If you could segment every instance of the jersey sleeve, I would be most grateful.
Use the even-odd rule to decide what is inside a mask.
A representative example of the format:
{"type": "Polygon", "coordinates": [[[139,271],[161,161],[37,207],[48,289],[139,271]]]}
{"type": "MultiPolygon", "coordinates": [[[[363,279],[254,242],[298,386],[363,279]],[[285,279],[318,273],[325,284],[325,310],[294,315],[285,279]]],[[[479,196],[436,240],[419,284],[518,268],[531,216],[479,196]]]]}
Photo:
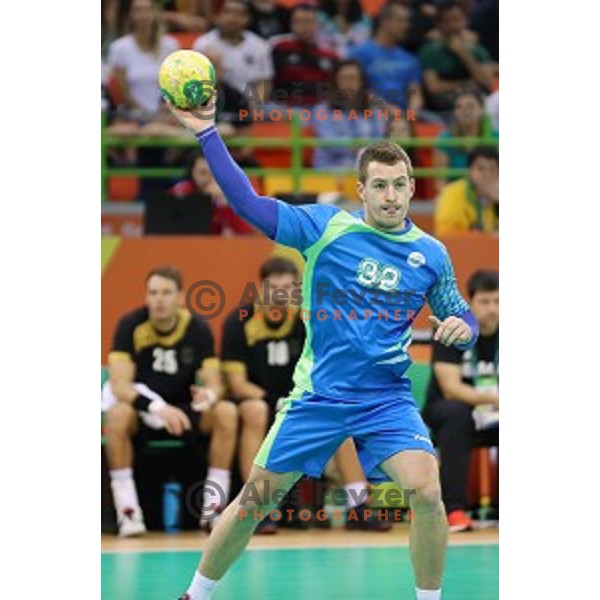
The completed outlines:
{"type": "Polygon", "coordinates": [[[134,359],[133,358],[135,351],[133,339],[133,335],[135,326],[133,321],[130,316],[125,316],[118,323],[113,339],[112,349],[108,356],[109,363],[124,358],[134,359]]]}
{"type": "Polygon", "coordinates": [[[427,293],[427,300],[434,315],[442,321],[451,316],[460,316],[470,310],[468,303],[464,300],[458,289],[453,267],[450,258],[446,249],[442,246],[440,266],[437,279],[427,293]]]}
{"type": "Polygon", "coordinates": [[[230,374],[246,372],[247,350],[247,345],[244,333],[244,324],[240,319],[237,309],[226,319],[223,329],[221,356],[223,371],[230,374]]]}
{"type": "Polygon", "coordinates": [[[197,331],[196,336],[196,342],[200,358],[198,368],[202,368],[206,367],[211,368],[217,368],[219,363],[214,351],[214,339],[211,331],[208,325],[204,322],[196,318],[195,319],[195,326],[197,331]]]}
{"type": "Polygon", "coordinates": [[[431,360],[432,364],[439,363],[448,363],[460,365],[462,361],[463,352],[455,347],[451,346],[446,346],[438,342],[434,342],[433,345],[432,359],[431,360]]]}
{"type": "Polygon", "coordinates": [[[278,200],[277,227],[275,241],[302,251],[314,244],[323,234],[331,218],[342,209],[333,206],[313,204],[293,206],[278,200]]]}

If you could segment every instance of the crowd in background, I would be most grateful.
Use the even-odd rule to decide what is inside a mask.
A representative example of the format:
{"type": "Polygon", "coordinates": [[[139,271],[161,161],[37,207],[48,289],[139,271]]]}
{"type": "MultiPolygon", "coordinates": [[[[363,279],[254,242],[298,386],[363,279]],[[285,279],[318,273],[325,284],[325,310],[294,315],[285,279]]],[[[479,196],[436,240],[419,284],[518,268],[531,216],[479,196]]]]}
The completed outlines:
{"type": "MultiPolygon", "coordinates": [[[[163,59],[178,48],[192,48],[206,54],[215,65],[222,102],[216,121],[222,136],[244,135],[255,114],[268,121],[272,107],[310,110],[311,118],[303,123],[315,137],[343,139],[386,136],[401,140],[415,137],[415,125],[429,124],[441,141],[474,137],[495,147],[499,128],[498,0],[376,0],[314,0],[310,2],[263,0],[104,0],[102,10],[102,79],[103,105],[108,118],[107,132],[116,136],[179,136],[183,133],[163,104],[156,76],[163,59]],[[401,118],[390,117],[395,109],[401,118]]],[[[482,184],[472,178],[473,152],[482,148],[442,146],[433,152],[432,165],[421,165],[417,155],[414,165],[470,170],[459,186],[453,177],[437,177],[434,188],[442,206],[435,220],[442,223],[440,231],[461,231],[460,227],[494,231],[498,220],[497,180],[482,184]],[[462,212],[448,224],[447,206],[463,206],[462,212]]],[[[182,149],[130,148],[110,151],[109,161],[112,166],[184,166],[191,157],[182,149]]],[[[359,148],[346,146],[316,148],[308,165],[318,169],[354,168],[359,148]]],[[[153,180],[140,189],[140,200],[153,187],[169,188],[182,182],[153,180]]],[[[217,207],[227,204],[213,185],[212,199],[217,207]]],[[[246,166],[264,166],[246,154],[246,166]]]]}

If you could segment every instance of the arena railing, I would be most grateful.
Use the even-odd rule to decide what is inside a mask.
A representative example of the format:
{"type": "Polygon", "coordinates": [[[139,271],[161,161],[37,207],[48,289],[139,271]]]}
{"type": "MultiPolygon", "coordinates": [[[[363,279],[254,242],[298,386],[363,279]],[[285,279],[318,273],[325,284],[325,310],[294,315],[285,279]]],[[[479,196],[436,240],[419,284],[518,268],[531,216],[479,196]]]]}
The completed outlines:
{"type": "MultiPolygon", "coordinates": [[[[305,148],[328,147],[346,147],[359,148],[381,140],[381,138],[325,138],[303,137],[302,132],[302,121],[295,115],[291,121],[291,138],[242,136],[227,138],[226,142],[229,147],[263,148],[283,148],[291,150],[291,166],[287,168],[244,168],[245,173],[250,176],[263,176],[276,175],[291,176],[293,193],[302,192],[302,178],[307,175],[316,176],[345,176],[357,173],[354,169],[320,169],[303,166],[303,152],[305,148]]],[[[185,168],[179,167],[116,167],[108,165],[108,153],[110,148],[136,147],[141,148],[196,148],[198,143],[191,137],[124,137],[107,134],[105,121],[103,117],[101,158],[102,200],[107,200],[108,178],[112,176],[130,176],[169,179],[183,177],[186,172],[185,168]]],[[[394,140],[407,149],[432,148],[471,148],[479,145],[498,146],[498,139],[468,137],[452,139],[428,138],[398,138],[394,140]]],[[[460,177],[466,173],[466,169],[458,168],[445,168],[415,167],[414,178],[437,178],[460,177]]]]}

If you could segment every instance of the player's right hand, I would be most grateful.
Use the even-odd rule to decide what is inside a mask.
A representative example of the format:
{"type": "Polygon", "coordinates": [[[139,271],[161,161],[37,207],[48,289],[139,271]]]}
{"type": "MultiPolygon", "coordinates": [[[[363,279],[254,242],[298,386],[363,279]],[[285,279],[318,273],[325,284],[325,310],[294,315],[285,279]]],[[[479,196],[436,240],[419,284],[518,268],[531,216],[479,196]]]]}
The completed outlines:
{"type": "Polygon", "coordinates": [[[217,97],[216,90],[205,105],[188,110],[183,110],[178,108],[165,99],[165,102],[170,111],[181,125],[193,133],[197,134],[215,125],[215,121],[217,97]]]}
{"type": "Polygon", "coordinates": [[[169,434],[176,436],[181,436],[187,429],[187,431],[191,430],[191,423],[189,418],[183,410],[171,405],[167,404],[155,412],[163,419],[165,426],[169,434]]]}

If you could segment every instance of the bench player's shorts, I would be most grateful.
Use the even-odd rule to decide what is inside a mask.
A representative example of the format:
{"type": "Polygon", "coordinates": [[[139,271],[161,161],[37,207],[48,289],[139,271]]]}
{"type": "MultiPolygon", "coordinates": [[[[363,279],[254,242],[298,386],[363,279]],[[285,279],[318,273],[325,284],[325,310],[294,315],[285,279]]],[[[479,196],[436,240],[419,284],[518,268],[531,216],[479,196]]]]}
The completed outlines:
{"type": "Polygon", "coordinates": [[[397,401],[356,400],[346,401],[332,399],[310,393],[304,393],[300,398],[286,398],[254,461],[256,465],[273,472],[287,472],[298,471],[313,477],[320,477],[327,463],[342,443],[349,437],[353,437],[364,472],[370,481],[385,481],[390,479],[379,467],[381,463],[400,451],[409,450],[421,450],[435,455],[434,446],[409,389],[400,391],[397,401]]]}

